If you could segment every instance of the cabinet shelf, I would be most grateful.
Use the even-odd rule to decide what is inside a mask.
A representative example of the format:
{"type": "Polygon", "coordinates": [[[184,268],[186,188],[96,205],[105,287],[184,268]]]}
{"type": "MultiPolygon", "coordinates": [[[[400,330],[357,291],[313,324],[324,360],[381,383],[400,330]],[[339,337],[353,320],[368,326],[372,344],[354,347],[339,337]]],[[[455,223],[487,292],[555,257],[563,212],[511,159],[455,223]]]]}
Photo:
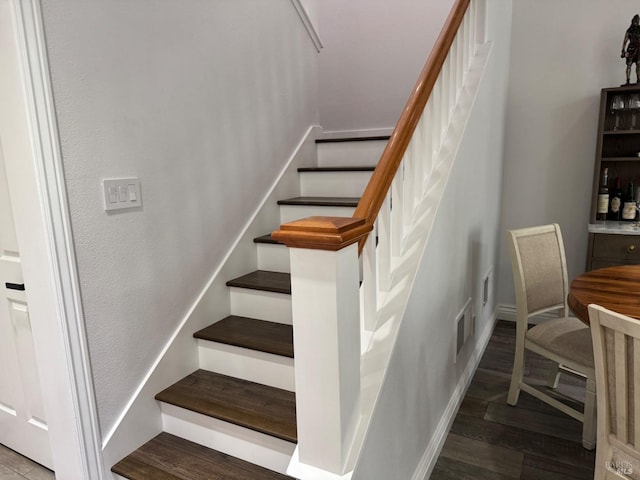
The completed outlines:
{"type": "Polygon", "coordinates": [[[601,158],[601,162],[640,162],[640,157],[636,156],[630,156],[628,157],[603,157],[601,158]]]}
{"type": "Polygon", "coordinates": [[[640,130],[634,129],[636,130],[607,130],[603,132],[603,135],[625,135],[640,134],[640,130]]]}
{"type": "MultiPolygon", "coordinates": [[[[620,112],[620,116],[612,114],[609,109],[614,96],[622,96],[627,103],[631,94],[640,94],[640,84],[631,86],[607,88],[601,90],[599,115],[591,207],[590,223],[588,228],[589,242],[587,256],[587,270],[608,266],[633,263],[640,264],[640,224],[635,222],[625,222],[613,220],[597,221],[598,194],[604,169],[608,169],[608,182],[609,192],[615,191],[614,185],[619,184],[624,198],[630,182],[635,186],[640,185],[640,129],[613,129],[614,125],[635,125],[632,120],[637,120],[638,111],[625,110],[620,112]]],[[[618,217],[609,211],[606,217],[613,218],[618,217]]]]}

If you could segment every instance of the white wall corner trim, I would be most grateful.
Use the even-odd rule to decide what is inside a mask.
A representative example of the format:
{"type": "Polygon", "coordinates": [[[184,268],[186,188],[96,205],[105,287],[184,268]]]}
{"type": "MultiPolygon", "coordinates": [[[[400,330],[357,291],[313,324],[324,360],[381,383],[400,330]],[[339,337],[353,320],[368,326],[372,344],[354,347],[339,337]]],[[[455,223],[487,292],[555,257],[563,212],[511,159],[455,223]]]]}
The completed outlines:
{"type": "MultiPolygon", "coordinates": [[[[57,376],[65,380],[64,389],[68,385],[73,418],[64,418],[67,455],[63,458],[56,458],[56,437],[52,439],[56,472],[62,478],[79,478],[104,479],[100,446],[98,420],[82,310],[73,243],[68,211],[57,125],[49,75],[49,69],[39,0],[14,0],[12,4],[15,14],[26,99],[33,145],[35,174],[38,187],[42,226],[46,235],[46,245],[49,264],[46,270],[52,277],[55,314],[51,313],[63,343],[61,356],[66,360],[53,365],[57,376]],[[73,452],[74,446],[79,451],[73,452]]],[[[57,410],[55,415],[66,415],[57,410]]],[[[58,359],[48,359],[53,362],[58,359]]]]}
{"type": "Polygon", "coordinates": [[[412,477],[412,480],[423,480],[428,479],[435,465],[447,437],[450,428],[453,422],[467,390],[493,332],[496,322],[496,312],[494,312],[491,317],[480,337],[473,352],[470,356],[466,367],[459,380],[447,406],[429,443],[412,477]]]}
{"type": "Polygon", "coordinates": [[[318,53],[324,46],[321,39],[315,26],[311,20],[308,13],[302,4],[300,0],[290,0],[296,10],[312,41],[318,53]]]}

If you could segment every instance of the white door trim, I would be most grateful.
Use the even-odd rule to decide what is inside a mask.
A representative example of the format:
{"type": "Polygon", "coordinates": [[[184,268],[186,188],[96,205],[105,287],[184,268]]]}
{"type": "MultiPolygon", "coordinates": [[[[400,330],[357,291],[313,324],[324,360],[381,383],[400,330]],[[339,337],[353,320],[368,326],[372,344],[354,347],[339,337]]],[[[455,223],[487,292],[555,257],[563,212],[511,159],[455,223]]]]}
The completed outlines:
{"type": "Polygon", "coordinates": [[[31,242],[29,248],[40,249],[34,254],[48,261],[42,267],[50,277],[50,291],[32,291],[38,302],[49,308],[50,315],[49,322],[53,322],[56,335],[45,337],[34,330],[35,347],[43,349],[47,370],[54,373],[42,381],[48,415],[54,465],[57,478],[102,480],[106,478],[102,458],[99,427],[88,352],[70,221],[68,212],[61,154],[50,80],[40,0],[11,0],[14,15],[33,153],[33,178],[14,179],[37,191],[40,211],[30,219],[43,232],[44,242],[31,242]]]}

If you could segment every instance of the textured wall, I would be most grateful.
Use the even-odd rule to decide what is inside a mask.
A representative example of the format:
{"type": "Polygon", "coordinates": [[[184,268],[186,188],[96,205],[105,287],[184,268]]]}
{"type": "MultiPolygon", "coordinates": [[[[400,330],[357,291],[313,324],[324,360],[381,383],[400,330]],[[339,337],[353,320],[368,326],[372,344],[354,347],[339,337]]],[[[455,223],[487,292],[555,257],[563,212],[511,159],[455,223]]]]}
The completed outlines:
{"type": "Polygon", "coordinates": [[[319,32],[325,47],[320,54],[319,67],[320,86],[319,90],[321,124],[326,131],[354,130],[388,128],[395,125],[449,11],[453,0],[349,0],[321,0],[316,2],[319,20],[319,32]]]}
{"type": "Polygon", "coordinates": [[[101,426],[104,434],[113,424],[170,335],[199,294],[309,126],[317,123],[316,52],[289,0],[154,1],[43,0],[43,12],[84,312],[101,426]],[[102,209],[101,178],[137,176],[141,179],[143,206],[140,210],[108,214],[102,209]]]}
{"type": "MultiPolygon", "coordinates": [[[[511,65],[506,134],[502,219],[503,233],[507,229],[557,222],[561,227],[565,244],[569,279],[585,271],[588,227],[594,168],[600,89],[619,85],[625,82],[625,62],[619,57],[624,34],[634,14],[638,13],[638,3],[630,0],[590,1],[576,0],[514,0],[511,65]]],[[[499,303],[515,305],[510,263],[504,239],[501,250],[499,303]]]]}

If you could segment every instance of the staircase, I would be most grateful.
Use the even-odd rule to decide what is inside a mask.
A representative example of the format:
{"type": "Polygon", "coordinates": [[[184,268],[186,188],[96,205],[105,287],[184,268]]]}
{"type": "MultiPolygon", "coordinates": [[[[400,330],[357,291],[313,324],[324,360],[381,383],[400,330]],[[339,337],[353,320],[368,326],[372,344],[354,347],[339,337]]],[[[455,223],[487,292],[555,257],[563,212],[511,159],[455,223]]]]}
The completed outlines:
{"type": "MultiPolygon", "coordinates": [[[[111,470],[120,479],[235,479],[287,479],[286,471],[297,442],[296,421],[289,253],[286,247],[266,234],[253,240],[257,249],[257,270],[227,281],[232,314],[195,333],[194,348],[198,349],[199,369],[157,394],[155,399],[161,403],[163,432],[114,465],[111,470]]],[[[389,137],[317,140],[318,167],[298,169],[301,196],[278,201],[281,223],[316,215],[351,216],[389,137]]]]}

